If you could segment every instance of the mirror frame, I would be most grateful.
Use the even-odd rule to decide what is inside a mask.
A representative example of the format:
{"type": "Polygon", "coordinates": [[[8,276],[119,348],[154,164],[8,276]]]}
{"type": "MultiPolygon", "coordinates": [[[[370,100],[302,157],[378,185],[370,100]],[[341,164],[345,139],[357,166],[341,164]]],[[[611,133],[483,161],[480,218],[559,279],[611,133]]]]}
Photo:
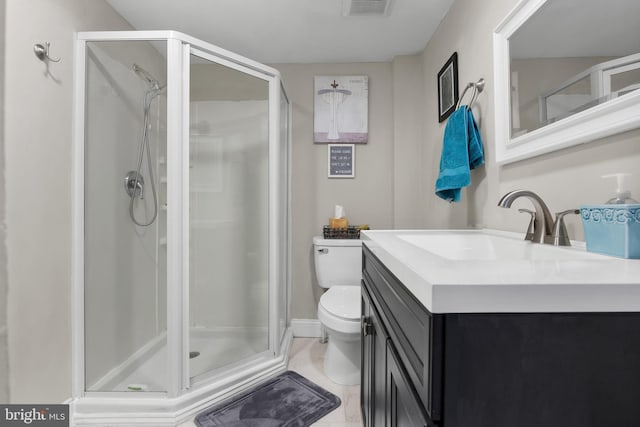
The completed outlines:
{"type": "Polygon", "coordinates": [[[608,101],[517,137],[511,139],[511,96],[509,39],[537,10],[549,0],[522,0],[516,6],[495,29],[493,35],[494,63],[495,147],[497,164],[507,164],[591,141],[640,127],[640,90],[608,101]]]}

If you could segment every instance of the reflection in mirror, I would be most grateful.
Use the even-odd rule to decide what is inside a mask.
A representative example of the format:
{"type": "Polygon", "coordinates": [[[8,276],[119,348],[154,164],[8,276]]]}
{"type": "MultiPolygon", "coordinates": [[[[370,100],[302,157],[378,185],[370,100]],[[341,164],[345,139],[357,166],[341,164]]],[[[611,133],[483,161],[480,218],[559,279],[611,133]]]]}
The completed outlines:
{"type": "Polygon", "coordinates": [[[510,137],[514,138],[613,99],[640,89],[640,26],[637,19],[640,14],[640,0],[548,0],[509,37],[510,77],[511,82],[510,137]]]}

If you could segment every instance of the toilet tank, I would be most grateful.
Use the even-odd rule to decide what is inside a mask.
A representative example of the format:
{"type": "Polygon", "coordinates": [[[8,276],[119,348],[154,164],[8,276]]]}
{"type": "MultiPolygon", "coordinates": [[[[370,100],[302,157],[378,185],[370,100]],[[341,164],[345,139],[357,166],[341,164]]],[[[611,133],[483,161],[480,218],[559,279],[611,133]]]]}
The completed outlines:
{"type": "Polygon", "coordinates": [[[348,285],[359,286],[361,280],[362,258],[362,241],[357,239],[326,239],[316,236],[313,240],[314,259],[316,275],[319,286],[326,288],[338,285],[343,286],[348,285]]]}

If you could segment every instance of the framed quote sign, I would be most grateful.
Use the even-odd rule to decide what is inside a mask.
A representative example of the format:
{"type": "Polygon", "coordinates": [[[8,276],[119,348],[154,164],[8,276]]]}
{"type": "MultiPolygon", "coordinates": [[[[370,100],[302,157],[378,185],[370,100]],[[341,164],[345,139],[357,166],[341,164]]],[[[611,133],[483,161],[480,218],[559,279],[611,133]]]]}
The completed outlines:
{"type": "Polygon", "coordinates": [[[355,178],[355,144],[328,144],[328,178],[355,178]]]}

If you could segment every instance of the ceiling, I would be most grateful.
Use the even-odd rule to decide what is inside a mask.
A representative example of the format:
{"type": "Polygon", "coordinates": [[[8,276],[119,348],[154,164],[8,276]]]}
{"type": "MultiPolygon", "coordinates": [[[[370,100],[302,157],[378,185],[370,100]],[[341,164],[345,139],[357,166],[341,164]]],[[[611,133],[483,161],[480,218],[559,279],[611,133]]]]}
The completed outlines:
{"type": "Polygon", "coordinates": [[[265,63],[330,63],[353,62],[387,62],[397,55],[414,54],[421,52],[454,0],[393,0],[389,16],[342,16],[342,0],[106,0],[109,4],[138,30],[173,30],[180,31],[257,61],[265,63]]]}

